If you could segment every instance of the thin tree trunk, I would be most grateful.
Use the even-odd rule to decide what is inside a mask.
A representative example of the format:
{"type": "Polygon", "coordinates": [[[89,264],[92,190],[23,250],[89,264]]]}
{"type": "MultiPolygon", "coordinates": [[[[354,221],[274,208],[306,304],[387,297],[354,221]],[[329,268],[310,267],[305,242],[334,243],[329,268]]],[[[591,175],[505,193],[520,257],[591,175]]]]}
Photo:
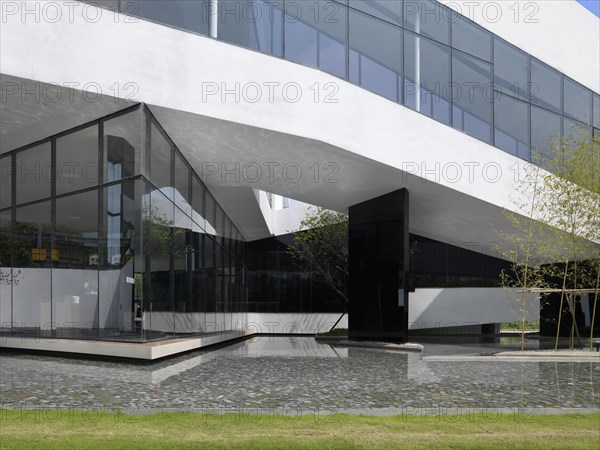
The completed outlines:
{"type": "Polygon", "coordinates": [[[590,329],[590,352],[593,351],[593,337],[596,311],[598,299],[598,295],[600,286],[600,259],[598,259],[598,265],[596,269],[597,271],[597,277],[594,298],[595,296],[593,307],[590,329]]]}
{"type": "Polygon", "coordinates": [[[565,264],[565,269],[564,273],[560,304],[559,311],[559,316],[557,326],[557,331],[555,343],[555,351],[557,351],[558,347],[558,342],[559,338],[561,321],[562,317],[562,312],[565,292],[566,286],[566,281],[569,261],[567,260],[565,264]]]}

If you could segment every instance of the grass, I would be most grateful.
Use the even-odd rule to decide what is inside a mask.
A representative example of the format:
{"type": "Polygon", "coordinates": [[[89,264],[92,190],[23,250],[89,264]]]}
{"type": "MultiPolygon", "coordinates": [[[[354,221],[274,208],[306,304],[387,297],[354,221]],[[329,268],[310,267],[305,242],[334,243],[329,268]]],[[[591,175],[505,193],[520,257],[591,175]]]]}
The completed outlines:
{"type": "Polygon", "coordinates": [[[176,413],[162,413],[140,416],[129,416],[121,414],[85,412],[69,410],[27,411],[0,410],[0,449],[40,448],[47,449],[191,449],[196,448],[273,449],[362,449],[419,448],[526,449],[530,448],[557,449],[595,449],[600,439],[600,414],[540,415],[508,414],[474,414],[455,416],[441,414],[426,416],[408,414],[391,417],[344,415],[288,417],[279,415],[176,413]]]}
{"type": "MultiPolygon", "coordinates": [[[[516,322],[507,322],[501,324],[501,331],[521,331],[523,324],[520,320],[516,322]]],[[[525,330],[538,330],[539,332],[540,326],[539,321],[525,321],[525,330]]]]}

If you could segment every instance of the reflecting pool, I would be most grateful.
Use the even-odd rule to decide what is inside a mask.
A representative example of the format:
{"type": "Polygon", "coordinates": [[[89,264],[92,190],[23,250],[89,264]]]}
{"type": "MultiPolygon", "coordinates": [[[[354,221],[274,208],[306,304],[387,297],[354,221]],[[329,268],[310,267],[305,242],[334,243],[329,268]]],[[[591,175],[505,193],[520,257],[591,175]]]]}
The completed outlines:
{"type": "Polygon", "coordinates": [[[377,349],[342,348],[316,342],[312,337],[266,337],[262,336],[212,351],[196,352],[153,363],[137,363],[91,360],[4,352],[0,354],[0,399],[3,408],[34,408],[117,409],[129,413],[142,413],[162,410],[272,412],[303,415],[315,411],[368,412],[388,410],[392,413],[451,409],[475,410],[480,408],[540,410],[550,408],[600,409],[600,358],[589,362],[493,361],[450,361],[428,360],[427,356],[455,354],[477,354],[512,348],[501,343],[473,345],[426,343],[424,354],[391,352],[377,349]]]}

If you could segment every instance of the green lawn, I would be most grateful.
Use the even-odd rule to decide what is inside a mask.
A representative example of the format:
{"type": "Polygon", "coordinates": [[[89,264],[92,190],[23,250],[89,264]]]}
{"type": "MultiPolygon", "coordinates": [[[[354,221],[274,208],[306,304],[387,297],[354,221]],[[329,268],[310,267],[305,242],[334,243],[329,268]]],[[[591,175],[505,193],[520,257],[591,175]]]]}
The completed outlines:
{"type": "Polygon", "coordinates": [[[600,413],[584,415],[530,415],[502,414],[447,416],[442,415],[379,417],[340,415],[324,416],[307,415],[300,418],[287,417],[279,415],[262,415],[179,413],[164,413],[140,416],[72,411],[23,412],[2,410],[0,424],[0,449],[153,449],[230,448],[249,449],[294,448],[309,449],[470,448],[524,449],[529,448],[558,449],[586,449],[597,448],[600,441],[600,413]]]}

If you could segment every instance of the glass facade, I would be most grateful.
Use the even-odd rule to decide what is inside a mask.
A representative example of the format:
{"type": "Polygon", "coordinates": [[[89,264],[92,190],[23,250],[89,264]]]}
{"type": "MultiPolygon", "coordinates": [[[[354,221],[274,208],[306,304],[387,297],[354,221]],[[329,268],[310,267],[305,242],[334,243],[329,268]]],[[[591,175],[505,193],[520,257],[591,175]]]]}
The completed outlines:
{"type": "Polygon", "coordinates": [[[347,310],[344,300],[325,283],[316,279],[310,271],[293,260],[290,256],[287,249],[293,241],[294,235],[288,234],[246,243],[246,259],[248,298],[248,312],[341,312],[347,310]]]}
{"type": "Polygon", "coordinates": [[[124,0],[107,5],[113,9],[117,6],[124,13],[201,34],[214,36],[221,40],[320,69],[412,109],[526,160],[533,159],[532,148],[544,150],[552,133],[558,136],[569,133],[563,128],[561,116],[577,127],[593,125],[595,134],[600,136],[600,97],[594,93],[435,0],[321,0],[308,2],[291,0],[223,0],[131,2],[124,0]],[[537,130],[533,122],[547,112],[552,123],[537,130]],[[511,113],[520,118],[532,118],[522,123],[504,115],[511,113]],[[550,112],[559,115],[559,128],[550,112]]]}
{"type": "Polygon", "coordinates": [[[47,337],[67,337],[140,341],[174,335],[240,329],[247,309],[244,270],[244,241],[240,233],[145,106],[138,106],[62,133],[44,141],[3,155],[2,201],[0,211],[0,260],[3,279],[11,282],[1,283],[0,310],[3,331],[47,337]]]}

